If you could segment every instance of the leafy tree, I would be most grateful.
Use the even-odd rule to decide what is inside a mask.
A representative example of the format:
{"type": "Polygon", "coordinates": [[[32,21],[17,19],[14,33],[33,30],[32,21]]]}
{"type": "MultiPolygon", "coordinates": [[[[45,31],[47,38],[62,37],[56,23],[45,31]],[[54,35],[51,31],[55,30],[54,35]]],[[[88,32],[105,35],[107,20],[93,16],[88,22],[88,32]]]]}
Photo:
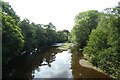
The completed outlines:
{"type": "Polygon", "coordinates": [[[66,32],[62,31],[58,31],[57,34],[57,42],[64,42],[68,40],[68,36],[66,32]]]}
{"type": "Polygon", "coordinates": [[[24,19],[24,20],[19,23],[21,24],[19,24],[25,38],[25,44],[23,50],[24,51],[25,51],[29,52],[33,50],[35,46],[35,30],[33,26],[31,25],[28,19],[24,19]]]}
{"type": "Polygon", "coordinates": [[[3,33],[0,33],[3,37],[2,41],[3,43],[3,63],[8,63],[11,59],[15,57],[15,56],[22,55],[22,52],[25,51],[29,54],[32,51],[36,48],[38,48],[38,50],[46,47],[49,46],[54,43],[59,42],[65,42],[67,40],[68,32],[67,30],[61,31],[56,32],[56,27],[51,23],[48,24],[43,27],[42,26],[41,24],[29,23],[31,22],[27,19],[23,19],[25,20],[20,21],[20,19],[16,14],[15,12],[9,4],[5,2],[0,0],[0,3],[2,3],[2,10],[0,7],[0,22],[2,19],[2,23],[0,23],[1,26],[2,24],[2,29],[0,28],[1,31],[3,28],[3,33]]]}
{"type": "Polygon", "coordinates": [[[47,46],[47,39],[45,31],[46,30],[42,28],[40,24],[36,24],[32,25],[35,27],[35,42],[36,40],[35,44],[38,49],[40,49],[40,48],[45,46],[46,44],[47,46]]]}
{"type": "Polygon", "coordinates": [[[119,26],[120,26],[119,19],[120,18],[119,13],[114,13],[117,12],[113,10],[118,10],[114,8],[112,9],[113,8],[109,9],[111,8],[105,10],[109,10],[104,12],[102,16],[101,15],[100,21],[96,29],[92,31],[91,35],[89,36],[89,40],[86,47],[85,47],[83,52],[87,54],[91,57],[91,62],[95,65],[99,67],[107,73],[108,73],[118,78],[120,78],[120,73],[119,69],[120,69],[118,66],[120,65],[120,60],[119,58],[120,54],[119,49],[120,51],[119,43],[120,39],[119,26]]]}
{"type": "Polygon", "coordinates": [[[71,41],[77,44],[81,47],[84,47],[86,44],[90,34],[93,29],[95,29],[98,23],[98,16],[99,12],[95,10],[91,10],[89,11],[83,12],[78,14],[75,18],[75,25],[74,25],[72,30],[71,33],[72,38],[71,41]]]}
{"type": "Polygon", "coordinates": [[[64,41],[69,41],[70,32],[68,30],[64,29],[63,31],[65,36],[66,36],[66,40],[64,41]]]}
{"type": "Polygon", "coordinates": [[[56,28],[52,23],[50,23],[44,27],[46,27],[46,29],[45,29],[47,40],[47,44],[50,45],[56,42],[56,30],[55,32],[56,28]]]}
{"type": "Polygon", "coordinates": [[[50,23],[44,26],[44,28],[45,26],[47,30],[56,30],[56,28],[50,21],[50,23]]]}
{"type": "Polygon", "coordinates": [[[64,29],[63,32],[67,33],[68,36],[70,32],[68,30],[64,29]]]}
{"type": "Polygon", "coordinates": [[[4,14],[0,9],[0,14],[2,14],[2,30],[3,28],[2,35],[2,47],[3,45],[2,50],[3,48],[2,53],[3,58],[1,59],[3,59],[3,63],[6,63],[12,59],[10,58],[12,58],[20,54],[21,53],[19,53],[24,45],[24,38],[22,34],[21,35],[21,30],[18,26],[17,24],[16,26],[15,18],[14,20],[11,16],[4,14]]]}
{"type": "Polygon", "coordinates": [[[0,0],[0,2],[2,5],[2,9],[3,13],[4,13],[10,16],[14,19],[15,19],[15,23],[16,22],[20,21],[20,19],[18,15],[17,16],[15,12],[9,4],[10,3],[5,2],[0,0]]]}

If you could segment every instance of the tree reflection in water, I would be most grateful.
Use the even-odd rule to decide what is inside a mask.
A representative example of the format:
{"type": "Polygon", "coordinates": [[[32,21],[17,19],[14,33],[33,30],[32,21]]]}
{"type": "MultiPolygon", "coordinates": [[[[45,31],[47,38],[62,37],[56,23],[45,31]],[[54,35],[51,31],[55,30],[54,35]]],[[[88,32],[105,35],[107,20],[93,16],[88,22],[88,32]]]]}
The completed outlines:
{"type": "Polygon", "coordinates": [[[9,64],[5,65],[3,65],[3,75],[2,73],[3,78],[23,78],[31,80],[31,79],[36,78],[47,78],[45,77],[52,78],[74,78],[76,79],[81,78],[80,80],[82,80],[82,78],[106,78],[105,80],[111,80],[108,78],[110,77],[106,75],[91,68],[81,66],[79,63],[79,60],[84,57],[82,53],[80,53],[79,48],[80,47],[73,47],[70,49],[66,51],[61,50],[56,48],[57,47],[51,47],[49,48],[44,50],[40,52],[41,51],[36,51],[32,54],[19,56],[12,60],[11,61],[9,64]]]}
{"type": "Polygon", "coordinates": [[[49,65],[47,66],[51,67],[51,64],[54,60],[55,62],[55,55],[59,52],[60,52],[62,51],[53,47],[51,47],[49,48],[42,51],[43,52],[38,51],[33,54],[20,56],[15,58],[8,63],[10,64],[4,65],[3,64],[2,75],[3,79],[6,78],[25,78],[30,79],[34,78],[34,75],[32,75],[36,72],[34,70],[40,71],[40,66],[44,66],[43,65],[42,63],[45,62],[47,63],[45,64],[44,65],[49,65]],[[44,61],[42,60],[45,59],[44,61]]]}
{"type": "Polygon", "coordinates": [[[79,64],[79,60],[83,58],[84,57],[82,53],[79,51],[79,47],[74,47],[72,48],[71,49],[71,55],[72,53],[71,58],[72,56],[71,61],[71,65],[72,73],[73,77],[77,79],[77,78],[81,78],[79,79],[83,80],[81,79],[88,80],[91,78],[93,78],[96,79],[94,78],[100,79],[101,78],[103,80],[115,80],[111,78],[107,75],[105,75],[105,74],[98,71],[94,69],[86,67],[83,67],[83,66],[79,64]]]}

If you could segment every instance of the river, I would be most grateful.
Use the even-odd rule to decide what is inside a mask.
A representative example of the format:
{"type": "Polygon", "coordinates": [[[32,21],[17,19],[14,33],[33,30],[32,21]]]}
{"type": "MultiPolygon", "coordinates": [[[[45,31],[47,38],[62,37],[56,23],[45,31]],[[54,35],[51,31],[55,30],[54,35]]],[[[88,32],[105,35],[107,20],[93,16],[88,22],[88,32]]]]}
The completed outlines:
{"type": "MultiPolygon", "coordinates": [[[[82,52],[81,54],[78,47],[73,47],[67,50],[62,50],[60,49],[56,46],[45,49],[46,50],[41,51],[38,51],[33,54],[20,56],[21,57],[16,57],[15,59],[11,60],[9,64],[3,66],[3,69],[2,74],[3,78],[21,78],[30,79],[34,80],[40,78],[38,79],[49,78],[81,78],[97,78],[96,80],[100,80],[98,78],[104,78],[101,80],[110,80],[109,78],[110,78],[109,76],[94,69],[86,67],[81,66],[79,63],[80,58],[84,57],[83,56],[82,52]]],[[[114,79],[110,79],[112,80],[114,79]]]]}

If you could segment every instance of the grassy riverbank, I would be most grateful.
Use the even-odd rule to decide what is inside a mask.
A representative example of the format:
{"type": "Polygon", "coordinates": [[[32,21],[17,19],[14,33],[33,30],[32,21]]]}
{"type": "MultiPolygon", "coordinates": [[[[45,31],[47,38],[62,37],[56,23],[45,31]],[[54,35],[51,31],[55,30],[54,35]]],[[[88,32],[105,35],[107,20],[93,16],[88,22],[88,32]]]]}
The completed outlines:
{"type": "Polygon", "coordinates": [[[71,44],[71,43],[65,42],[67,43],[65,43],[61,46],[57,48],[59,49],[65,50],[69,49],[69,48],[71,44]]]}

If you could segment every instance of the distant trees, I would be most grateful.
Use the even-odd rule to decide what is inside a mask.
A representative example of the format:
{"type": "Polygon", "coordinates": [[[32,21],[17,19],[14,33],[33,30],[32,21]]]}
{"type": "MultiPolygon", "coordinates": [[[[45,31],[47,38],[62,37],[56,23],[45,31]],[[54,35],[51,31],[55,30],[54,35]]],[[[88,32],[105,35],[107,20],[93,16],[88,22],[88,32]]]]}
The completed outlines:
{"type": "Polygon", "coordinates": [[[28,19],[25,19],[19,23],[21,29],[24,36],[25,42],[25,44],[23,50],[26,51],[30,52],[32,49],[33,51],[33,49],[35,45],[35,33],[34,26],[31,25],[28,19]]]}
{"type": "Polygon", "coordinates": [[[34,24],[36,23],[33,24],[32,22],[33,27],[34,25],[35,31],[35,45],[38,49],[42,49],[41,48],[46,46],[47,44],[47,39],[46,34],[47,36],[46,30],[45,32],[44,28],[42,28],[40,24],[34,24]]]}
{"type": "Polygon", "coordinates": [[[61,31],[57,31],[57,42],[61,42],[68,41],[69,32],[68,34],[69,31],[65,32],[67,31],[65,30],[61,31]]]}
{"type": "Polygon", "coordinates": [[[51,23],[50,23],[46,25],[36,24],[32,22],[31,24],[30,21],[28,19],[24,19],[22,22],[19,17],[19,16],[16,15],[16,14],[9,4],[3,1],[0,1],[1,4],[2,2],[2,10],[0,7],[0,14],[2,18],[2,27],[3,31],[2,36],[2,40],[3,46],[2,44],[3,51],[2,49],[3,53],[3,64],[7,64],[11,59],[17,56],[23,54],[21,53],[25,51],[28,54],[36,48],[38,49],[38,50],[46,47],[49,46],[54,43],[59,42],[64,42],[68,40],[67,35],[68,37],[68,32],[67,30],[61,31],[56,31],[56,27],[51,23]]]}
{"type": "Polygon", "coordinates": [[[113,8],[107,8],[105,11],[101,12],[92,11],[93,14],[88,15],[84,15],[85,13],[89,14],[90,11],[84,12],[79,14],[82,14],[80,15],[75,17],[75,24],[73,28],[71,33],[72,41],[75,43],[79,44],[79,46],[83,46],[83,53],[88,55],[89,56],[91,61],[93,64],[94,65],[100,68],[106,72],[107,73],[114,76],[114,77],[119,78],[120,78],[120,66],[119,68],[120,62],[120,57],[119,59],[120,53],[120,3],[117,7],[113,8]],[[93,16],[89,18],[88,17],[92,15],[94,15],[94,18],[93,16]]]}

